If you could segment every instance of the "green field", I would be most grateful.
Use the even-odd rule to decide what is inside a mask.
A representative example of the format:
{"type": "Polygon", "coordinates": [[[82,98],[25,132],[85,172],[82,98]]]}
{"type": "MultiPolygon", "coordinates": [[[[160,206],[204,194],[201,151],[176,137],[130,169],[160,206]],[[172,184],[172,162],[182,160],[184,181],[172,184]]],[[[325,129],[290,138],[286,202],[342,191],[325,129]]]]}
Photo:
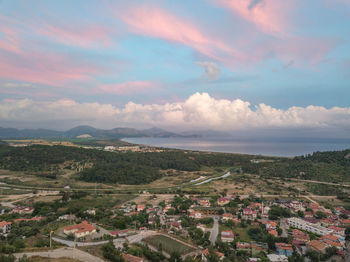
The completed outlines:
{"type": "Polygon", "coordinates": [[[185,254],[194,251],[194,249],[177,241],[162,235],[158,235],[156,236],[144,239],[144,242],[156,248],[160,248],[159,247],[161,243],[162,249],[162,250],[170,254],[174,252],[178,252],[181,254],[185,254]]]}

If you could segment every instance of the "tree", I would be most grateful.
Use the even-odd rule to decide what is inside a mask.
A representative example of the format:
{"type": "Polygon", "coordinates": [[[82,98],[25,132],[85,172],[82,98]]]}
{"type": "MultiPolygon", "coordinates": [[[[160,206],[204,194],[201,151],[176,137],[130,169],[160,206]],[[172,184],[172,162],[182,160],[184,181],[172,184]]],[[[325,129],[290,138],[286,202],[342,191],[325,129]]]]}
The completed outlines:
{"type": "Polygon", "coordinates": [[[123,262],[125,261],[122,256],[121,252],[117,249],[115,247],[112,241],[109,241],[108,243],[102,246],[103,257],[110,260],[110,261],[115,262],[123,262]]]}
{"type": "Polygon", "coordinates": [[[318,219],[322,219],[327,217],[328,216],[324,213],[320,211],[317,211],[315,215],[316,218],[318,219]]]}
{"type": "Polygon", "coordinates": [[[169,257],[169,262],[182,262],[182,260],[181,256],[179,252],[172,252],[170,258],[169,257]]]}
{"type": "Polygon", "coordinates": [[[304,218],[304,216],[305,216],[303,211],[299,210],[298,209],[297,215],[302,218],[304,218]]]}

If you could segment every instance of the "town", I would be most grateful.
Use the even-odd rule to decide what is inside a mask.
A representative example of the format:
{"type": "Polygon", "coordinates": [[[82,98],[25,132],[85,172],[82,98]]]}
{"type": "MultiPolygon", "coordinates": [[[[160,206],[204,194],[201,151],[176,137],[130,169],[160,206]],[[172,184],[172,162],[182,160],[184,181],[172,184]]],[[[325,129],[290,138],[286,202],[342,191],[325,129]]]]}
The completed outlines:
{"type": "MultiPolygon", "coordinates": [[[[0,211],[1,252],[25,261],[30,254],[26,247],[36,248],[38,256],[67,256],[68,251],[62,253],[62,249],[73,250],[76,259],[83,261],[233,261],[267,261],[276,262],[299,261],[345,261],[348,255],[346,242],[350,236],[350,210],[342,206],[322,205],[313,200],[298,198],[270,198],[259,195],[228,195],[224,193],[210,196],[183,194],[152,194],[144,192],[134,198],[116,202],[110,201],[106,204],[84,205],[87,195],[83,193],[73,193],[61,192],[50,202],[19,201],[15,203],[4,203],[0,211]],[[27,206],[17,205],[26,202],[27,206]]],[[[104,196],[94,195],[91,197],[103,200],[104,196]]]]}

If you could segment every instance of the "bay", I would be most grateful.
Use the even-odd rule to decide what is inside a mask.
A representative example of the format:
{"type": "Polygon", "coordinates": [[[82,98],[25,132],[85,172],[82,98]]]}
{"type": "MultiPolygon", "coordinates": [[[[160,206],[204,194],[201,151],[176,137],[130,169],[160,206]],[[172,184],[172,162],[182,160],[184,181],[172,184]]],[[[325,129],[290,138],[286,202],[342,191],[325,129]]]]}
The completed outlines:
{"type": "Polygon", "coordinates": [[[165,138],[143,137],[138,138],[125,138],[124,141],[136,144],[158,147],[202,151],[247,154],[273,156],[282,156],[289,157],[310,154],[316,151],[330,151],[350,149],[350,139],[311,139],[301,138],[257,140],[236,140],[232,138],[226,138],[222,137],[218,138],[195,138],[175,137],[165,138]]]}

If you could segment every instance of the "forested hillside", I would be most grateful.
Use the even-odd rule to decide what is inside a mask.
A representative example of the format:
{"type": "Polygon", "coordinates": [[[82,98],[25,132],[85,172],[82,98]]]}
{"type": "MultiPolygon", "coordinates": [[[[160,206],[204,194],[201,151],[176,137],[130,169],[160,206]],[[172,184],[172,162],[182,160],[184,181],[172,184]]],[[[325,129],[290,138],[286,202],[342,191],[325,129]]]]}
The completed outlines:
{"type": "Polygon", "coordinates": [[[145,153],[133,152],[107,152],[98,150],[64,146],[50,146],[36,145],[25,147],[12,147],[0,143],[0,168],[15,171],[25,171],[33,174],[37,173],[45,177],[54,179],[59,175],[62,168],[78,170],[79,179],[90,182],[118,183],[123,184],[144,184],[154,181],[162,176],[161,170],[173,169],[181,171],[197,171],[205,167],[226,167],[241,166],[244,172],[269,177],[295,178],[333,182],[350,181],[350,150],[329,152],[317,152],[311,155],[289,158],[271,158],[260,156],[218,153],[195,152],[178,150],[166,150],[162,152],[149,152],[145,153]],[[253,160],[265,159],[262,161],[250,161],[253,160]],[[265,161],[270,159],[274,161],[265,161]]]}
{"type": "Polygon", "coordinates": [[[296,157],[292,159],[286,159],[273,163],[260,163],[253,165],[249,164],[244,166],[244,171],[255,174],[259,174],[266,177],[273,177],[296,178],[311,180],[316,180],[330,182],[339,182],[346,181],[350,182],[350,150],[346,150],[342,151],[316,152],[310,155],[296,157]]]}
{"type": "Polygon", "coordinates": [[[173,169],[183,171],[195,171],[199,170],[204,166],[214,167],[221,166],[234,166],[248,164],[253,156],[213,153],[186,152],[179,150],[170,150],[162,152],[136,153],[138,152],[107,152],[99,150],[85,149],[76,147],[35,145],[26,147],[12,147],[5,145],[0,145],[0,168],[14,171],[39,172],[48,172],[47,177],[54,177],[59,174],[59,169],[64,167],[71,169],[79,167],[84,167],[79,173],[80,180],[91,182],[119,183],[126,184],[141,184],[148,183],[161,177],[160,170],[173,169]]]}

